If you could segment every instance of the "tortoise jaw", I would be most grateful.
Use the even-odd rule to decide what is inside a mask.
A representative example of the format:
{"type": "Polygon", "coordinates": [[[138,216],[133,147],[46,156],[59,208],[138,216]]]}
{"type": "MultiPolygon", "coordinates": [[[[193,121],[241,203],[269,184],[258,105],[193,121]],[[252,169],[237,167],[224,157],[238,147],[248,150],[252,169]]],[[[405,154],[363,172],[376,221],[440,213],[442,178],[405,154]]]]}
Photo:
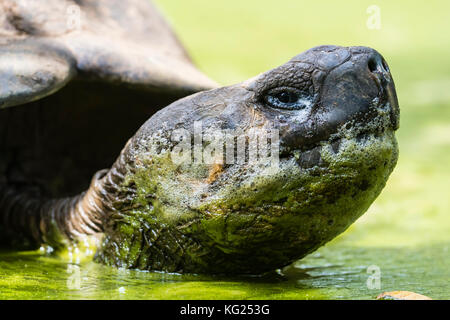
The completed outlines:
{"type": "Polygon", "coordinates": [[[324,167],[327,165],[322,158],[321,154],[323,145],[329,145],[332,153],[337,155],[343,138],[349,139],[353,139],[358,142],[366,140],[371,136],[378,138],[383,136],[398,129],[398,112],[395,111],[397,107],[391,107],[391,101],[396,104],[396,98],[394,99],[389,95],[383,99],[384,103],[377,98],[372,102],[375,106],[371,108],[370,112],[363,115],[358,115],[337,128],[336,131],[330,134],[325,139],[317,139],[307,144],[292,148],[284,145],[280,153],[280,159],[285,159],[294,158],[299,166],[305,169],[316,167],[324,167]]]}

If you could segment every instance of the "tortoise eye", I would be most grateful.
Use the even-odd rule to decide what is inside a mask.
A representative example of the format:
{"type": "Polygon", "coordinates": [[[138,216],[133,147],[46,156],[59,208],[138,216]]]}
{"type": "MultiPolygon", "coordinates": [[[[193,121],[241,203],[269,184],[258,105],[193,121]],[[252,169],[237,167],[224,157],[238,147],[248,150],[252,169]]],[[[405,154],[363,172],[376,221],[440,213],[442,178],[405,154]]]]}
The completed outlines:
{"type": "Polygon", "coordinates": [[[276,99],[282,103],[286,103],[287,104],[291,103],[295,103],[298,99],[299,98],[297,94],[292,92],[286,91],[282,91],[274,96],[276,99]]]}
{"type": "Polygon", "coordinates": [[[265,96],[265,100],[271,107],[283,109],[294,110],[300,110],[307,107],[311,104],[311,98],[299,90],[294,88],[278,88],[269,91],[265,96]]]}

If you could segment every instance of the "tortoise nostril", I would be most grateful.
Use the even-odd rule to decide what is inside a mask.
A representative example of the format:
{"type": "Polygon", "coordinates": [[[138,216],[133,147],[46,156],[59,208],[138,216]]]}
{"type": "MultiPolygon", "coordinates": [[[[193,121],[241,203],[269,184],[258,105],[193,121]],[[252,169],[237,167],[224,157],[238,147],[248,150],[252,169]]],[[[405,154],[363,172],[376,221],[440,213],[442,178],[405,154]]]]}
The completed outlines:
{"type": "Polygon", "coordinates": [[[378,64],[375,58],[370,58],[368,62],[368,67],[370,71],[371,72],[375,72],[378,68],[378,64]]]}
{"type": "Polygon", "coordinates": [[[385,61],[381,56],[376,55],[371,57],[370,57],[368,61],[368,68],[370,72],[380,72],[384,73],[385,72],[389,72],[389,69],[385,61]]]}

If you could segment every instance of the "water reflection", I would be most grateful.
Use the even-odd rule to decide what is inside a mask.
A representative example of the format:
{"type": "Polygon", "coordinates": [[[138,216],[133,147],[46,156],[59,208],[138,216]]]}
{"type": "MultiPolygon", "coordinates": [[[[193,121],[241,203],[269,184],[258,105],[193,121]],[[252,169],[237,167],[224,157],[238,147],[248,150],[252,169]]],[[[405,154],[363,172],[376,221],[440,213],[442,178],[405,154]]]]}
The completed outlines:
{"type": "Polygon", "coordinates": [[[46,256],[35,252],[18,253],[8,252],[0,253],[0,299],[7,299],[244,299],[372,299],[382,291],[407,290],[421,293],[436,299],[449,297],[448,283],[450,279],[448,267],[449,259],[448,255],[442,255],[448,247],[444,244],[411,249],[399,248],[361,248],[328,246],[309,256],[283,269],[259,276],[224,276],[186,275],[119,269],[101,265],[91,261],[72,263],[62,258],[46,256]],[[366,281],[370,276],[366,269],[372,265],[380,266],[380,289],[369,289],[366,281]]]}

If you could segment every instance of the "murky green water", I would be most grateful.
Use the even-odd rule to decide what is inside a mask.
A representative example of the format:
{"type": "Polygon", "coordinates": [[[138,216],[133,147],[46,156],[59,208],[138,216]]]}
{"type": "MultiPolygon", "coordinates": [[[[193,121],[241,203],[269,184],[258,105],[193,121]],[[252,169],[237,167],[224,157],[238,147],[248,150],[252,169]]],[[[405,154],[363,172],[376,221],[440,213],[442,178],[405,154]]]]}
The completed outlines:
{"type": "MultiPolygon", "coordinates": [[[[78,263],[67,258],[50,257],[38,252],[0,252],[0,299],[372,299],[383,291],[404,290],[417,292],[435,299],[450,299],[450,75],[450,41],[448,37],[450,2],[436,1],[424,3],[376,1],[381,10],[382,25],[380,31],[366,28],[367,8],[373,1],[351,1],[346,5],[336,1],[246,1],[230,0],[225,7],[222,2],[195,0],[181,3],[176,0],[160,0],[156,1],[168,15],[192,54],[205,72],[223,83],[231,83],[249,78],[257,73],[281,63],[301,51],[318,44],[369,45],[379,50],[387,59],[396,82],[401,109],[401,128],[398,133],[400,160],[386,188],[367,213],[338,238],[304,259],[281,271],[260,277],[220,277],[166,274],[114,269],[85,260],[78,263]],[[369,266],[380,271],[380,288],[371,289],[367,284],[369,266]]],[[[376,280],[368,283],[376,287],[376,280]]]]}
{"type": "Polygon", "coordinates": [[[24,253],[20,254],[2,253],[0,265],[0,299],[7,299],[372,299],[382,291],[409,290],[421,293],[437,299],[449,299],[448,245],[439,245],[409,249],[393,248],[389,249],[371,248],[356,248],[344,245],[326,247],[280,272],[276,272],[259,277],[220,277],[155,273],[111,268],[91,262],[73,264],[54,258],[44,257],[36,253],[24,253]],[[367,270],[371,265],[380,267],[380,289],[376,288],[378,282],[369,280],[367,270]]]}

